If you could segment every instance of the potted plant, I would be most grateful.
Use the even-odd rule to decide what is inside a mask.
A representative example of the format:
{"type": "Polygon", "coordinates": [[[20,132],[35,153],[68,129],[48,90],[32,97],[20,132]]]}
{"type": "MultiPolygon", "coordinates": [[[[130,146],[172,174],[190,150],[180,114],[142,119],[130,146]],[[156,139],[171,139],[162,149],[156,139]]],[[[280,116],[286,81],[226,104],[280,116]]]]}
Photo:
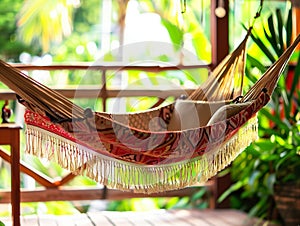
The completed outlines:
{"type": "MultiPolygon", "coordinates": [[[[277,87],[274,92],[271,99],[270,104],[259,112],[259,135],[260,139],[243,152],[233,163],[230,170],[233,181],[232,186],[220,197],[220,201],[231,194],[232,207],[242,209],[252,215],[271,220],[278,220],[288,225],[296,225],[300,223],[300,156],[298,155],[300,148],[300,54],[298,60],[292,59],[295,65],[289,65],[281,77],[277,87]],[[294,211],[295,216],[291,216],[294,211]]],[[[282,54],[284,50],[291,42],[292,26],[292,10],[289,10],[288,16],[285,22],[279,8],[274,15],[268,17],[267,24],[261,26],[261,32],[253,32],[252,39],[256,44],[253,51],[263,53],[266,57],[266,62],[272,63],[282,54]],[[259,33],[264,35],[256,35],[259,33]]],[[[266,69],[266,67],[262,60],[248,54],[247,61],[247,69],[246,73],[249,79],[255,81],[257,76],[255,74],[263,73],[266,69]]]]}

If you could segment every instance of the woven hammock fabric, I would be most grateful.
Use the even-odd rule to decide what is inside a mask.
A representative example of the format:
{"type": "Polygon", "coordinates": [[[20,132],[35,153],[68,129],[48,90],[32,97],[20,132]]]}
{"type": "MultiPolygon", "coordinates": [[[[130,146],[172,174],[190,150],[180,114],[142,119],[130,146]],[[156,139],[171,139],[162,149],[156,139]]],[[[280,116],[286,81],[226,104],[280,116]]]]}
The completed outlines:
{"type": "MultiPolygon", "coordinates": [[[[144,164],[149,165],[174,163],[203,155],[207,150],[205,149],[211,149],[221,144],[236,133],[238,128],[242,127],[257,111],[269,101],[269,96],[263,93],[260,97],[243,110],[228,119],[213,124],[213,125],[180,131],[145,131],[125,125],[108,118],[104,118],[96,113],[92,117],[76,121],[64,122],[59,125],[54,124],[46,117],[34,112],[27,111],[25,115],[25,121],[27,125],[35,126],[56,134],[75,143],[83,145],[89,149],[106,156],[112,157],[132,163],[144,164]]],[[[161,107],[160,111],[166,110],[161,107]]],[[[32,133],[27,136],[34,136],[32,133]]]]}
{"type": "MultiPolygon", "coordinates": [[[[83,174],[111,188],[147,193],[159,192],[183,188],[198,182],[203,182],[215,175],[233,161],[239,153],[257,138],[257,126],[256,113],[268,103],[282,71],[300,40],[299,35],[294,42],[266,72],[262,77],[241,99],[238,103],[231,103],[230,99],[235,91],[233,87],[228,88],[222,81],[217,91],[209,94],[213,96],[219,93],[227,93],[222,105],[218,105],[220,98],[216,98],[211,101],[207,95],[200,94],[202,101],[188,100],[182,102],[194,108],[196,118],[201,116],[207,106],[218,106],[204,122],[182,129],[176,130],[168,128],[172,119],[177,106],[180,102],[142,112],[116,115],[100,112],[93,112],[89,109],[85,110],[73,104],[66,98],[28,77],[16,69],[0,61],[0,79],[20,96],[19,101],[29,108],[25,114],[27,147],[26,152],[57,162],[63,167],[75,173],[83,174]],[[230,89],[225,92],[221,89],[230,89]]],[[[222,64],[223,69],[218,68],[219,73],[213,73],[212,77],[221,81],[232,77],[232,64],[241,70],[235,58],[244,54],[245,44],[239,51],[238,55],[235,50],[222,64]]],[[[214,84],[215,80],[211,78],[198,90],[202,91],[214,84]]],[[[194,120],[189,111],[186,116],[182,114],[183,120],[194,120]]]]}
{"type": "Polygon", "coordinates": [[[54,160],[65,168],[75,172],[86,162],[87,176],[110,187],[125,190],[132,190],[149,193],[177,189],[205,181],[225,167],[246,147],[257,138],[257,124],[255,113],[265,104],[269,101],[269,96],[263,92],[260,97],[245,109],[226,120],[204,127],[189,130],[173,132],[148,132],[135,129],[95,115],[95,122],[101,120],[100,126],[96,129],[89,118],[79,122],[66,122],[59,126],[54,124],[46,117],[28,110],[25,115],[27,126],[27,151],[32,154],[54,160]]]}

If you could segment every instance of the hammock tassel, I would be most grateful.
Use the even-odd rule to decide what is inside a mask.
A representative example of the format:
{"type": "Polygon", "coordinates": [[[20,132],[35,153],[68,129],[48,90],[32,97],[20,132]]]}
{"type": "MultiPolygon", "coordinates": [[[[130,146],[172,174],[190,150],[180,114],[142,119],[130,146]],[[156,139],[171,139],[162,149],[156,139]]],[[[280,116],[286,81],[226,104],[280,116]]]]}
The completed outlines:
{"type": "Polygon", "coordinates": [[[146,193],[155,193],[163,191],[178,189],[204,182],[215,175],[233,161],[249,144],[257,139],[257,119],[256,116],[249,120],[246,124],[235,133],[230,140],[218,146],[197,158],[169,164],[147,165],[130,163],[93,152],[85,147],[78,144],[63,137],[56,135],[41,128],[31,125],[27,125],[26,130],[26,135],[27,141],[26,152],[30,154],[56,162],[64,168],[76,174],[85,175],[98,182],[111,188],[146,193]]]}

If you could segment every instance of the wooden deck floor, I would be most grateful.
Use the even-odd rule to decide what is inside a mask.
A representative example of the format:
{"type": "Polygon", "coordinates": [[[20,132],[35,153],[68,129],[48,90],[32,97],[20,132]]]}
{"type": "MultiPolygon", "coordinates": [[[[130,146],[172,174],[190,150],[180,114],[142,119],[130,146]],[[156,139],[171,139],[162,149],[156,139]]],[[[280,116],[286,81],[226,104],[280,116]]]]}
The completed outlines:
{"type": "MultiPolygon", "coordinates": [[[[117,225],[126,226],[167,226],[165,225],[179,226],[244,226],[263,225],[263,222],[259,222],[258,220],[251,219],[244,213],[234,210],[208,210],[168,210],[170,211],[163,210],[147,212],[111,212],[107,211],[101,212],[92,212],[85,214],[57,216],[58,215],[37,215],[21,216],[21,226],[119,226],[117,225]]],[[[0,220],[7,226],[12,226],[11,219],[2,217],[0,220]]]]}

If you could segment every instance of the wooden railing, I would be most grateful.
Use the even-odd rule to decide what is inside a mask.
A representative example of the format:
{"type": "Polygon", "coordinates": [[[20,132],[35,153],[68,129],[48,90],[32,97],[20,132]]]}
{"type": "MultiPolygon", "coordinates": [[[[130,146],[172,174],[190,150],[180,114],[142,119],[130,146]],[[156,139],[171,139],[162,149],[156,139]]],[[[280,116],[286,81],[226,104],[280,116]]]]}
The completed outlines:
{"type": "MultiPolygon", "coordinates": [[[[78,65],[68,65],[64,64],[54,65],[49,65],[41,66],[35,65],[13,64],[14,67],[24,71],[43,70],[47,71],[66,70],[83,70],[85,71],[90,70],[99,71],[101,74],[101,79],[98,83],[103,85],[99,91],[99,86],[86,86],[74,87],[76,88],[70,86],[62,89],[54,89],[62,94],[68,98],[74,98],[76,94],[76,98],[95,98],[95,94],[99,94],[96,96],[103,100],[103,109],[106,109],[106,101],[108,98],[121,97],[134,97],[139,96],[158,97],[163,99],[172,96],[177,97],[182,94],[183,89],[174,89],[162,90],[144,87],[141,91],[141,89],[110,89],[106,87],[107,81],[107,71],[129,71],[131,70],[158,73],[164,71],[168,71],[189,70],[203,68],[210,70],[211,65],[207,64],[199,65],[189,65],[167,66],[161,66],[157,65],[149,66],[120,65],[114,64],[98,65],[94,65],[87,63],[82,63],[78,65]]],[[[15,99],[15,93],[9,90],[0,90],[0,100],[8,100],[15,99]]],[[[190,94],[194,89],[184,89],[186,94],[190,94]]]]}

